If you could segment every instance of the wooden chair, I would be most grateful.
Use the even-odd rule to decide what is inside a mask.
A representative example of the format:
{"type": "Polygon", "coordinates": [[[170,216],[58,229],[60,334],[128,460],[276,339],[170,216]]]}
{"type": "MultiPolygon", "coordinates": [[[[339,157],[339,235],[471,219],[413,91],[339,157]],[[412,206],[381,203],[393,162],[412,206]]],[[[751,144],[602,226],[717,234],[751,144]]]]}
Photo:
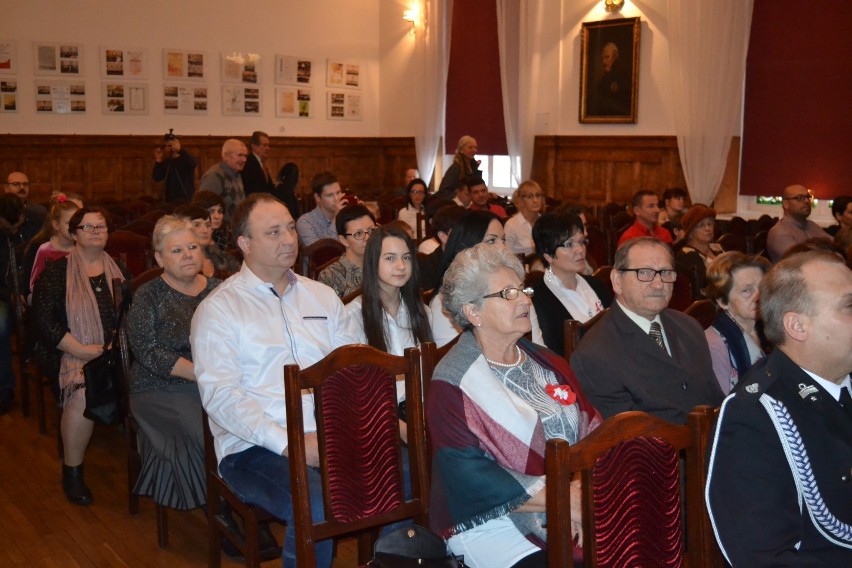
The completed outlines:
{"type": "Polygon", "coordinates": [[[427,496],[423,485],[426,478],[425,427],[421,388],[421,364],[419,348],[408,348],[402,357],[393,356],[365,345],[351,345],[338,348],[316,364],[302,370],[294,364],[284,367],[287,410],[287,431],[298,561],[300,567],[315,567],[315,542],[347,534],[357,534],[359,543],[359,563],[364,564],[372,557],[372,546],[379,527],[410,518],[420,525],[427,525],[427,496]],[[309,495],[301,394],[304,389],[313,389],[325,517],[324,521],[313,523],[309,495]],[[405,374],[406,404],[411,490],[411,500],[404,500],[401,443],[399,438],[395,378],[405,374]]]}
{"type": "Polygon", "coordinates": [[[207,413],[202,411],[205,451],[205,466],[207,482],[208,556],[208,567],[213,568],[221,567],[222,539],[226,538],[240,551],[248,568],[261,568],[259,536],[261,523],[276,522],[284,524],[283,520],[279,519],[261,507],[244,503],[230,488],[219,474],[213,436],[211,432],[207,413]],[[223,503],[241,518],[243,535],[236,531],[232,523],[224,519],[222,507],[223,503]]]}
{"type": "Polygon", "coordinates": [[[147,218],[142,217],[134,220],[121,227],[121,230],[131,232],[150,238],[153,232],[155,222],[147,218]]]}
{"type": "Polygon", "coordinates": [[[583,537],[582,543],[584,566],[700,566],[714,555],[712,537],[702,494],[706,459],[706,447],[713,421],[713,409],[704,405],[691,411],[686,425],[677,425],[640,411],[625,412],[608,419],[587,437],[573,445],[558,439],[548,440],[546,448],[548,542],[548,567],[573,568],[573,536],[570,523],[570,481],[579,473],[582,485],[583,537]],[[685,478],[686,488],[681,492],[681,480],[685,478]]]}
{"type": "Polygon", "coordinates": [[[684,311],[695,299],[693,291],[692,275],[676,267],[678,273],[676,281],[673,284],[673,289],[671,299],[668,307],[680,311],[684,311]]]}
{"type": "Polygon", "coordinates": [[[603,266],[607,264],[606,253],[606,235],[604,231],[594,226],[589,225],[586,228],[589,244],[587,247],[587,259],[594,268],[603,266]]]}
{"type": "Polygon", "coordinates": [[[585,322],[580,322],[573,319],[566,319],[564,323],[564,358],[569,361],[572,354],[580,341],[587,331],[600,321],[608,310],[608,307],[585,322]]]}
{"type": "Polygon", "coordinates": [[[132,276],[140,275],[151,267],[150,238],[128,231],[122,230],[118,230],[110,234],[105,249],[107,253],[115,259],[122,261],[130,272],[132,276]]]}
{"type": "Polygon", "coordinates": [[[591,276],[600,282],[604,286],[609,290],[610,294],[614,297],[614,292],[612,283],[611,278],[611,273],[613,269],[613,265],[605,265],[601,266],[594,271],[591,276]]]}
{"type": "Polygon", "coordinates": [[[729,232],[722,235],[716,241],[722,248],[725,252],[736,250],[747,254],[747,237],[736,233],[729,232]]]}
{"type": "Polygon", "coordinates": [[[768,258],[767,247],[768,230],[761,230],[756,233],[752,239],[751,250],[751,254],[762,256],[768,258]]]}
{"type": "Polygon", "coordinates": [[[342,297],[341,300],[344,305],[348,304],[363,293],[361,286],[359,288],[342,297]]]}
{"type": "MultiPolygon", "coordinates": [[[[138,447],[138,437],[140,428],[131,411],[129,396],[130,382],[130,375],[133,359],[126,330],[126,317],[120,325],[116,339],[121,361],[120,369],[124,383],[125,405],[128,411],[124,421],[124,428],[128,446],[127,467],[128,511],[131,516],[139,513],[139,496],[133,492],[140,474],[142,465],[142,457],[138,447]]],[[[154,268],[145,272],[125,283],[118,279],[113,279],[113,292],[114,308],[118,311],[126,294],[133,294],[139,286],[160,276],[163,272],[163,268],[154,268]]],[[[164,549],[168,547],[167,508],[155,502],[158,543],[159,547],[164,549]]]]}
{"type": "Polygon", "coordinates": [[[693,302],[690,306],[685,309],[684,313],[693,317],[699,322],[703,329],[707,329],[712,324],[716,317],[717,312],[715,303],[708,299],[702,299],[693,302]]]}
{"type": "Polygon", "coordinates": [[[345,247],[337,239],[325,238],[317,241],[301,249],[300,254],[300,274],[309,278],[315,279],[318,273],[318,268],[329,261],[337,258],[345,252],[345,247]]]}

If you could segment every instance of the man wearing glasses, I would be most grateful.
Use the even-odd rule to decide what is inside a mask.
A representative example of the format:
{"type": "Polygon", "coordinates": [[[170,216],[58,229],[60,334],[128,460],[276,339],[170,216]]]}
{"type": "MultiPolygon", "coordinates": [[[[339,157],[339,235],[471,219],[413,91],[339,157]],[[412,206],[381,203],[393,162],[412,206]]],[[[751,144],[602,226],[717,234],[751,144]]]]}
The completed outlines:
{"type": "Polygon", "coordinates": [[[785,215],[769,230],[767,237],[767,249],[770,259],[774,262],[778,262],[791,247],[811,238],[819,238],[831,241],[832,237],[815,223],[807,220],[812,210],[812,205],[814,197],[810,190],[803,186],[796,184],[785,188],[782,197],[782,207],[785,215]]]}
{"type": "Polygon", "coordinates": [[[617,250],[611,277],[616,300],[602,319],[588,331],[571,358],[571,365],[587,396],[605,418],[625,411],[641,410],[678,424],[685,423],[688,414],[695,406],[703,404],[718,406],[724,398],[713,371],[709,349],[702,329],[696,319],[668,308],[676,276],[671,248],[653,237],[640,237],[629,241],[617,250]]]}
{"type": "Polygon", "coordinates": [[[20,235],[24,242],[28,242],[38,233],[42,226],[47,213],[45,207],[28,201],[28,197],[30,186],[30,182],[27,176],[21,172],[13,172],[7,177],[7,181],[4,187],[6,193],[15,194],[25,206],[25,219],[24,223],[20,228],[20,235]]]}

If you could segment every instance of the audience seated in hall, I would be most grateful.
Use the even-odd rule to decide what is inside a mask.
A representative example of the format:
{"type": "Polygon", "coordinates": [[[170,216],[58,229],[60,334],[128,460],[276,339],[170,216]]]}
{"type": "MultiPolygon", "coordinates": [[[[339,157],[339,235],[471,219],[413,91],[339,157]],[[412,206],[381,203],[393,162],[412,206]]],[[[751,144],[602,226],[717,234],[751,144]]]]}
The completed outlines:
{"type": "Polygon", "coordinates": [[[441,199],[453,199],[456,195],[461,181],[465,178],[471,176],[481,176],[479,169],[480,162],[474,158],[478,149],[476,140],[472,136],[466,135],[460,138],[454,158],[453,162],[445,172],[440,185],[434,197],[441,199]]]}
{"type": "Polygon", "coordinates": [[[414,230],[416,239],[418,219],[417,218],[418,212],[421,216],[420,226],[420,232],[421,238],[425,238],[426,232],[426,225],[425,223],[426,211],[424,204],[427,196],[427,184],[421,179],[417,178],[410,181],[406,189],[407,201],[405,207],[399,210],[397,215],[397,219],[406,223],[414,230]]]}
{"type": "Polygon", "coordinates": [[[343,196],[340,185],[335,175],[330,172],[323,172],[313,177],[311,184],[316,204],[314,209],[300,216],[296,225],[299,238],[299,246],[306,247],[323,238],[337,239],[338,235],[334,220],[335,216],[346,203],[342,200],[343,196]]]}
{"type": "Polygon", "coordinates": [[[674,187],[665,190],[660,205],[660,214],[657,222],[661,225],[668,222],[679,222],[681,218],[687,210],[686,204],[688,197],[687,191],[679,187],[674,187]]]}
{"type": "Polygon", "coordinates": [[[700,204],[695,204],[682,217],[682,225],[684,236],[684,241],[677,252],[675,259],[678,266],[688,267],[697,273],[699,291],[704,289],[707,283],[706,274],[707,267],[711,261],[724,252],[721,246],[714,242],[716,210],[700,204]]]}
{"type": "Polygon", "coordinates": [[[481,177],[471,176],[464,180],[464,184],[468,187],[470,192],[471,202],[468,208],[472,210],[490,211],[498,216],[501,220],[505,221],[508,216],[504,208],[494,203],[490,203],[491,195],[486,184],[481,177]]]}
{"type": "Polygon", "coordinates": [[[222,251],[227,251],[235,246],[232,240],[229,224],[224,218],[224,202],[218,194],[208,191],[199,190],[193,195],[192,204],[202,207],[208,210],[210,217],[213,243],[217,245],[222,251]]]}
{"type": "Polygon", "coordinates": [[[651,190],[641,190],[633,195],[631,205],[635,221],[621,236],[618,241],[619,247],[628,240],[644,236],[653,237],[665,243],[671,244],[673,240],[671,233],[658,225],[658,219],[660,213],[658,195],[651,190]]]}
{"type": "MultiPolygon", "coordinates": [[[[373,231],[367,243],[364,255],[364,280],[363,293],[351,301],[346,307],[346,311],[358,336],[358,342],[367,344],[393,355],[401,356],[406,348],[418,346],[433,339],[426,309],[421,299],[417,267],[413,242],[405,232],[395,228],[380,227],[373,231]]],[[[403,440],[407,440],[405,421],[405,396],[404,381],[397,381],[397,400],[400,406],[401,433],[403,440]]]]}
{"type": "Polygon", "coordinates": [[[219,248],[217,244],[213,242],[212,233],[212,225],[209,211],[198,205],[186,204],[177,207],[174,211],[175,215],[188,219],[191,223],[203,253],[201,273],[208,277],[216,276],[223,279],[238,271],[241,265],[233,256],[219,248]]]}
{"type": "Polygon", "coordinates": [[[41,230],[28,244],[24,252],[23,267],[24,274],[30,274],[28,287],[24,293],[31,299],[30,291],[34,288],[35,283],[43,271],[48,261],[52,261],[65,256],[73,249],[75,242],[68,228],[68,223],[74,212],[82,206],[82,201],[70,198],[64,194],[58,194],[51,200],[51,207],[41,230]]]}
{"type": "Polygon", "coordinates": [[[565,213],[545,213],[536,222],[532,230],[537,253],[546,268],[544,277],[533,284],[534,295],[532,299],[541,329],[545,345],[557,354],[564,356],[564,321],[570,318],[584,323],[611,305],[612,297],[611,292],[596,279],[583,275],[586,264],[586,248],[587,240],[584,234],[584,226],[579,216],[565,213]]]}
{"type": "Polygon", "coordinates": [[[419,251],[425,252],[426,256],[418,257],[418,261],[420,276],[420,285],[423,290],[432,290],[440,287],[443,268],[443,254],[451,231],[460,218],[466,211],[462,208],[450,202],[435,213],[431,220],[433,234],[435,235],[430,241],[434,240],[438,244],[430,251],[419,251]]]}
{"type": "MultiPolygon", "coordinates": [[[[193,318],[190,335],[197,380],[204,409],[208,414],[221,476],[228,485],[248,503],[259,506],[287,523],[283,549],[283,565],[288,568],[296,566],[290,471],[287,454],[287,427],[282,369],[285,364],[297,364],[304,368],[318,362],[335,348],[356,342],[342,303],[330,287],[295,274],[291,268],[297,257],[298,241],[294,220],[284,204],[268,194],[258,193],[250,196],[237,207],[233,220],[237,243],[245,258],[241,271],[225,281],[200,304],[193,318]]],[[[304,393],[306,448],[310,466],[318,467],[319,459],[311,393],[304,393]]],[[[304,481],[309,485],[313,520],[318,522],[324,518],[320,476],[317,472],[304,481]]],[[[317,542],[317,567],[328,568],[332,561],[332,541],[317,542]]]]}
{"type": "Polygon", "coordinates": [[[814,196],[810,190],[804,186],[796,184],[785,188],[782,195],[782,207],[785,215],[768,231],[766,246],[769,257],[773,262],[778,262],[790,248],[810,238],[820,238],[831,242],[832,237],[816,224],[807,218],[811,215],[814,196]]]}
{"type": "Polygon", "coordinates": [[[529,254],[535,252],[535,247],[532,235],[532,227],[543,212],[545,207],[545,195],[539,184],[531,179],[521,183],[511,199],[517,208],[517,212],[505,222],[506,247],[515,254],[529,254]]]}
{"type": "Polygon", "coordinates": [[[667,308],[677,274],[671,249],[664,243],[651,237],[631,239],[617,250],[611,277],[616,300],[600,321],[588,331],[571,357],[571,366],[594,405],[606,418],[627,410],[641,410],[675,423],[684,423],[689,412],[696,406],[703,404],[716,406],[722,401],[722,393],[713,371],[710,353],[703,331],[697,321],[688,315],[667,308]]]}
{"type": "Polygon", "coordinates": [[[223,145],[222,150],[222,161],[212,166],[202,175],[199,186],[199,190],[211,191],[223,198],[225,219],[230,221],[236,207],[245,197],[244,187],[240,173],[243,169],[248,157],[248,149],[244,143],[236,139],[227,139],[223,145]]]}
{"type": "Polygon", "coordinates": [[[337,260],[322,270],[317,277],[318,281],[331,287],[339,297],[344,297],[358,289],[362,283],[362,271],[365,247],[370,234],[376,227],[375,217],[363,204],[345,205],[336,216],[335,220],[337,239],[343,244],[346,249],[343,255],[337,260]]]}
{"type": "Polygon", "coordinates": [[[28,242],[39,232],[42,227],[47,211],[45,207],[29,200],[29,192],[31,184],[27,175],[21,172],[12,172],[7,177],[7,181],[4,187],[5,193],[15,195],[20,199],[24,206],[25,210],[25,218],[23,223],[18,230],[22,242],[28,242]]]}

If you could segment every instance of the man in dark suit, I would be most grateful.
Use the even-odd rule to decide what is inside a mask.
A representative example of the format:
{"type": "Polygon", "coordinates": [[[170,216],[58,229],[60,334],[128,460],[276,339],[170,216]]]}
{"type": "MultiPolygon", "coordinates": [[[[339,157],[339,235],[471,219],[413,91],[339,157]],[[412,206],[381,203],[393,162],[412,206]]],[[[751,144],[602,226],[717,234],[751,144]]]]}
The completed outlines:
{"type": "Polygon", "coordinates": [[[702,329],[696,320],[682,313],[667,308],[676,276],[671,248],[653,237],[641,237],[627,242],[617,251],[611,278],[616,299],[607,313],[585,336],[571,358],[571,365],[588,397],[605,418],[628,410],[641,410],[675,423],[684,423],[690,411],[699,404],[720,405],[723,395],[713,372],[709,349],[702,329]]]}
{"type": "Polygon", "coordinates": [[[268,157],[270,149],[270,143],[268,135],[264,132],[260,131],[256,131],[252,133],[249,145],[251,152],[241,173],[244,189],[246,196],[252,193],[257,193],[261,192],[272,193],[275,185],[267,166],[264,162],[268,157]]]}
{"type": "Polygon", "coordinates": [[[765,335],[777,348],[748,372],[722,406],[710,453],[706,493],[707,505],[716,538],[725,557],[733,566],[852,566],[852,399],[849,373],[852,368],[852,272],[833,254],[821,251],[796,254],[772,268],[760,284],[761,312],[765,335]]]}

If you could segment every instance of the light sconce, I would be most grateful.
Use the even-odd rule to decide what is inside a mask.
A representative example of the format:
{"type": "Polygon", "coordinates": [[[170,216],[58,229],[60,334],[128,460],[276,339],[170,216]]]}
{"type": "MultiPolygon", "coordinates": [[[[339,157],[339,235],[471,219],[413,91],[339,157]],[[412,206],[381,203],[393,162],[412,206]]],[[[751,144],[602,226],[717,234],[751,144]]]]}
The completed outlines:
{"type": "Polygon", "coordinates": [[[418,3],[415,3],[412,8],[404,11],[403,14],[403,20],[407,22],[410,25],[409,32],[412,36],[416,35],[416,28],[421,24],[420,7],[418,3]]]}
{"type": "Polygon", "coordinates": [[[605,7],[606,11],[610,13],[615,12],[619,12],[622,8],[624,4],[624,0],[604,0],[605,7]]]}
{"type": "Polygon", "coordinates": [[[245,57],[241,52],[232,52],[232,54],[225,57],[227,60],[238,65],[250,64],[254,64],[258,62],[262,57],[258,54],[249,52],[245,57]]]}

